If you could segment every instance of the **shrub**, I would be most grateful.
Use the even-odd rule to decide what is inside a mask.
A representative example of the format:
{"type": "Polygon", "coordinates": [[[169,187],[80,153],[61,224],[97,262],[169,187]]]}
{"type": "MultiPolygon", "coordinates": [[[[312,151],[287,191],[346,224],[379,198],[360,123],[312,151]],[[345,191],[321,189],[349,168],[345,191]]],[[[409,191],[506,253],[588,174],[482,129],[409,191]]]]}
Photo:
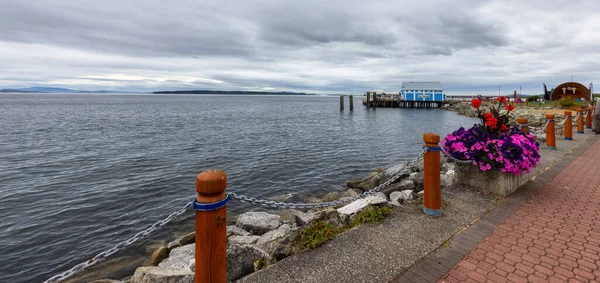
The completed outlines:
{"type": "Polygon", "coordinates": [[[533,96],[531,96],[527,97],[526,101],[531,102],[537,101],[541,98],[539,96],[535,95],[533,96]]]}
{"type": "Polygon", "coordinates": [[[572,100],[564,98],[560,98],[562,99],[558,100],[558,104],[562,107],[560,108],[567,108],[572,107],[576,105],[576,102],[572,100]]]}
{"type": "Polygon", "coordinates": [[[327,241],[333,238],[338,234],[343,232],[346,229],[343,227],[337,227],[329,223],[322,221],[318,221],[311,224],[306,228],[302,230],[294,237],[292,241],[293,245],[297,247],[302,250],[308,249],[312,249],[316,248],[320,246],[327,241]]]}
{"type": "Polygon", "coordinates": [[[353,227],[363,223],[379,222],[383,222],[387,216],[388,216],[392,213],[392,209],[386,206],[380,207],[373,206],[368,208],[357,214],[350,224],[350,227],[353,227]]]}

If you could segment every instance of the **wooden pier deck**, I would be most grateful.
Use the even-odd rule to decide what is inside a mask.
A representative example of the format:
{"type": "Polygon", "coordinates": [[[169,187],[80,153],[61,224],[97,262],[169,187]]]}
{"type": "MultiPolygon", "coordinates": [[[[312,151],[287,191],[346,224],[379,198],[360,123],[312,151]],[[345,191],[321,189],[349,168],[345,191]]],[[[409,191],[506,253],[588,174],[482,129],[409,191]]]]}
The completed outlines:
{"type": "Polygon", "coordinates": [[[398,98],[380,98],[372,100],[367,97],[363,99],[363,105],[367,106],[367,108],[439,108],[443,105],[444,101],[412,101],[402,100],[398,98]]]}

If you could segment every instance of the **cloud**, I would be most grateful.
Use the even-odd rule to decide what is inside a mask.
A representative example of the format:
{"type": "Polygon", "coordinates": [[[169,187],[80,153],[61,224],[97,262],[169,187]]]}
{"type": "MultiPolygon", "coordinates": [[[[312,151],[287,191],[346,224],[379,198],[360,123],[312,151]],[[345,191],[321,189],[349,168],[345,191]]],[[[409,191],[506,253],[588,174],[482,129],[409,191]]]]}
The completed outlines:
{"type": "Polygon", "coordinates": [[[341,1],[201,1],[183,0],[174,2],[151,0],[141,2],[129,0],[87,1],[49,0],[29,1],[4,0],[0,12],[0,87],[21,87],[40,85],[149,91],[154,90],[202,88],[213,89],[262,89],[361,93],[369,89],[398,89],[404,80],[440,80],[451,93],[496,93],[499,84],[507,89],[524,85],[526,90],[540,92],[542,82],[553,85],[574,77],[586,83],[593,80],[600,61],[596,50],[600,40],[600,24],[594,17],[599,8],[589,1],[473,1],[379,1],[373,2],[353,0],[341,1]]]}

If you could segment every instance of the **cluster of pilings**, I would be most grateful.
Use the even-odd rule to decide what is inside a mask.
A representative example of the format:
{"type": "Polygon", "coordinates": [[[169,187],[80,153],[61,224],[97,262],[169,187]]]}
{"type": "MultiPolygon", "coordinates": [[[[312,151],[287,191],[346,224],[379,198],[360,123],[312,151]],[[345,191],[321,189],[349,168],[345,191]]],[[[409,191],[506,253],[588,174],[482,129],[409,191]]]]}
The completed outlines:
{"type": "MultiPolygon", "coordinates": [[[[353,104],[354,98],[353,100],[353,95],[348,95],[349,99],[349,110],[352,111],[353,111],[353,104]]],[[[347,95],[341,95],[340,98],[340,111],[343,111],[344,109],[344,97],[347,95]]]]}

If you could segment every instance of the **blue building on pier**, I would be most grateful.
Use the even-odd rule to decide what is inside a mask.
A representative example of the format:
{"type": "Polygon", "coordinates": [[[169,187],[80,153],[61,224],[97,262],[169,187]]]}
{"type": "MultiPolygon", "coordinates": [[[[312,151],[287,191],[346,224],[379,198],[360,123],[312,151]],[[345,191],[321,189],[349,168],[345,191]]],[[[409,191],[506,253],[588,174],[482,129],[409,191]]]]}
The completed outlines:
{"type": "Polygon", "coordinates": [[[446,101],[446,95],[444,94],[442,85],[438,82],[403,82],[401,87],[400,96],[401,100],[410,101],[446,101]]]}

